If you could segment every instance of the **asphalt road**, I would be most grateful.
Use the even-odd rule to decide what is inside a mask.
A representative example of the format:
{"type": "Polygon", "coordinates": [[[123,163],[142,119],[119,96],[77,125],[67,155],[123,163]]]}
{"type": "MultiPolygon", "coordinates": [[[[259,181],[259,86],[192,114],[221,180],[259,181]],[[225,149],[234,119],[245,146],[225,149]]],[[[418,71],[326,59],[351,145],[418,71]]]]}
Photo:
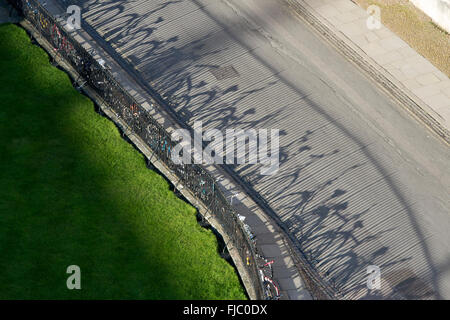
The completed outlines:
{"type": "Polygon", "coordinates": [[[275,176],[261,176],[258,165],[241,165],[234,168],[264,199],[289,230],[296,243],[325,279],[347,298],[382,297],[417,299],[438,298],[450,299],[450,149],[388,97],[373,83],[294,15],[282,0],[137,0],[129,1],[83,1],[83,18],[123,56],[133,63],[145,80],[159,93],[174,104],[178,114],[189,124],[202,119],[205,128],[280,129],[280,169],[275,176]],[[369,291],[366,284],[368,265],[378,265],[381,270],[382,291],[369,291]]]}

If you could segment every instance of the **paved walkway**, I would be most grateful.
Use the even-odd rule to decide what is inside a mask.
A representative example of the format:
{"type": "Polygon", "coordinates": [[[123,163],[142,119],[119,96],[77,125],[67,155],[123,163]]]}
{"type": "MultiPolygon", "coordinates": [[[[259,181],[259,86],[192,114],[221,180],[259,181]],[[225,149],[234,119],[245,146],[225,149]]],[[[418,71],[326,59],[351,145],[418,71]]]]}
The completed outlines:
{"type": "Polygon", "coordinates": [[[380,67],[389,74],[398,86],[402,89],[447,131],[447,135],[450,139],[450,79],[427,60],[391,31],[383,25],[379,28],[370,30],[367,26],[368,13],[350,0],[290,0],[300,4],[305,9],[331,28],[334,34],[347,43],[360,49],[360,53],[367,55],[367,62],[379,69],[380,67]]]}

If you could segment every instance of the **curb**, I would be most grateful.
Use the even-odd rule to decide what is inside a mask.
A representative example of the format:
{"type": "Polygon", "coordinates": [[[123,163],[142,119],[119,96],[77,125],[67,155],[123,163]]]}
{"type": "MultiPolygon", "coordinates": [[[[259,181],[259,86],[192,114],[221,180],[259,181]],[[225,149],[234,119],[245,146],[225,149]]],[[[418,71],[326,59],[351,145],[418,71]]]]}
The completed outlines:
{"type": "Polygon", "coordinates": [[[375,83],[395,101],[412,114],[416,118],[423,123],[435,134],[439,137],[446,143],[450,145],[450,131],[445,128],[431,113],[430,107],[402,84],[386,70],[370,57],[357,45],[324,18],[319,15],[314,9],[300,0],[284,0],[297,16],[307,23],[317,33],[330,44],[338,50],[343,56],[349,60],[372,79],[375,83]]]}

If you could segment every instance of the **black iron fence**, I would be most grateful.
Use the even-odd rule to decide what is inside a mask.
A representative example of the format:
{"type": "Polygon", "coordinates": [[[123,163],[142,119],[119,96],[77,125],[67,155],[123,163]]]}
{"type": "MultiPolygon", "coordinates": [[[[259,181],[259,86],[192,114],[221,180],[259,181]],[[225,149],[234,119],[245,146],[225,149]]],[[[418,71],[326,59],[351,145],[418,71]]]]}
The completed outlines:
{"type": "Polygon", "coordinates": [[[39,32],[53,47],[56,53],[67,61],[87,83],[121,119],[125,121],[135,134],[139,136],[178,178],[185,188],[189,189],[210,210],[210,214],[219,222],[238,252],[244,266],[248,269],[248,273],[258,299],[263,299],[274,295],[268,291],[270,287],[261,272],[261,268],[257,265],[263,258],[257,254],[254,238],[252,234],[240,220],[222,192],[218,188],[215,179],[199,165],[191,164],[175,164],[171,159],[171,150],[176,144],[164,128],[152,118],[142,106],[120,86],[109,71],[103,66],[65,30],[61,24],[36,0],[8,0],[39,32]]]}

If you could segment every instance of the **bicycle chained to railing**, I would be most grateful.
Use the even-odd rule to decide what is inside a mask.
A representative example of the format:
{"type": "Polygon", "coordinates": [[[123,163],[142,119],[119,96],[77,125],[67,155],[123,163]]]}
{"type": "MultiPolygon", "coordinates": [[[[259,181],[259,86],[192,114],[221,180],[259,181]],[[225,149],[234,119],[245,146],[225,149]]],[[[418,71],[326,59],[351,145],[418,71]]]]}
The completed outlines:
{"type": "Polygon", "coordinates": [[[273,279],[273,270],[272,265],[275,261],[273,260],[269,261],[261,256],[257,254],[257,258],[261,259],[263,264],[258,266],[260,275],[263,282],[264,287],[266,296],[266,299],[271,300],[279,300],[281,296],[279,288],[275,281],[273,279]]]}
{"type": "MultiPolygon", "coordinates": [[[[278,284],[273,280],[273,269],[272,265],[274,264],[275,260],[269,260],[262,256],[258,251],[256,243],[256,237],[253,233],[249,225],[243,222],[244,229],[253,245],[255,251],[256,265],[263,284],[264,290],[265,300],[279,300],[281,297],[281,295],[278,284]]],[[[251,264],[250,263],[249,257],[247,257],[247,265],[251,264]]],[[[244,221],[243,217],[238,215],[241,221],[244,221]]]]}

